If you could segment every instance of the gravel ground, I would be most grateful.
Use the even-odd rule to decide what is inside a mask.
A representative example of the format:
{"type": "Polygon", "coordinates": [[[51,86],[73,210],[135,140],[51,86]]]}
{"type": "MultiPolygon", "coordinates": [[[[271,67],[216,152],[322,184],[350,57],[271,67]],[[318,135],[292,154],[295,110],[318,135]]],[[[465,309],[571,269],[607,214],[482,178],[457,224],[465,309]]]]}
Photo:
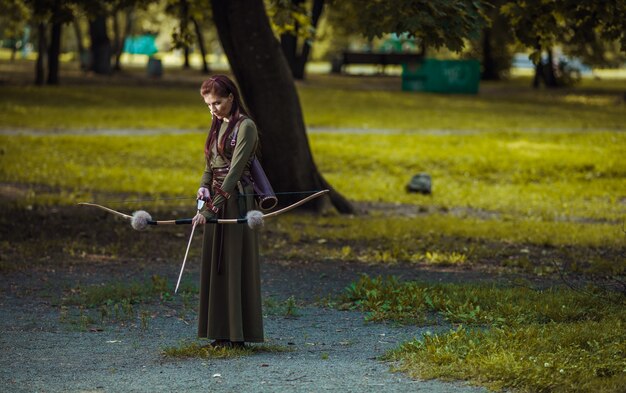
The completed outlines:
{"type": "MultiPolygon", "coordinates": [[[[41,272],[4,274],[0,288],[2,292],[0,315],[0,386],[2,391],[13,392],[201,392],[370,392],[483,392],[487,390],[458,383],[413,380],[402,374],[389,371],[392,365],[377,359],[386,351],[427,331],[447,330],[445,326],[421,328],[391,324],[365,322],[363,313],[320,308],[313,301],[329,294],[335,294],[362,272],[373,274],[394,274],[407,278],[418,278],[436,281],[467,278],[454,273],[424,273],[399,267],[379,268],[351,264],[309,263],[263,262],[263,296],[279,299],[295,296],[299,301],[298,316],[267,315],[265,319],[266,341],[291,350],[284,352],[258,352],[249,356],[227,359],[175,359],[163,357],[162,350],[196,338],[195,313],[183,319],[177,317],[177,309],[159,304],[147,328],[142,329],[135,325],[112,324],[97,332],[80,331],[60,322],[58,302],[61,287],[74,280],[97,281],[105,275],[119,279],[130,273],[119,266],[102,266],[100,271],[91,269],[88,275],[73,268],[41,272]]],[[[191,265],[189,273],[191,279],[197,279],[197,271],[191,265]]],[[[177,273],[168,267],[171,278],[177,273]]]]}

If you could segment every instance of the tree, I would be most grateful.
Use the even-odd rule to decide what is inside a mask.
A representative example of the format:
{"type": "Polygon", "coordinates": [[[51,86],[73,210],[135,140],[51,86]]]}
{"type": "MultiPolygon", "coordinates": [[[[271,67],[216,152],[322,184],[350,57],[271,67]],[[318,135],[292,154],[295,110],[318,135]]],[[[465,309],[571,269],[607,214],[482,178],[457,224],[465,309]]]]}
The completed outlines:
{"type": "Polygon", "coordinates": [[[420,40],[430,47],[437,48],[445,47],[457,52],[462,50],[466,39],[479,37],[481,28],[485,25],[486,19],[481,2],[461,0],[438,0],[434,1],[420,0],[403,0],[372,2],[362,2],[355,0],[350,0],[345,3],[353,3],[351,9],[353,16],[358,22],[359,31],[369,38],[380,37],[388,33],[395,33],[399,35],[405,33],[420,40]]]}
{"type": "Polygon", "coordinates": [[[179,25],[172,35],[172,40],[176,48],[183,49],[184,53],[184,63],[183,68],[187,69],[190,68],[189,60],[190,48],[193,42],[191,33],[189,31],[189,22],[193,25],[194,31],[202,59],[202,73],[208,74],[210,71],[207,61],[207,56],[202,28],[202,24],[206,19],[210,19],[210,15],[206,15],[209,8],[209,0],[170,0],[166,7],[166,12],[175,17],[179,20],[179,25]]]}
{"type": "MultiPolygon", "coordinates": [[[[315,190],[330,187],[319,173],[313,160],[306,136],[302,113],[294,82],[279,43],[274,36],[262,0],[223,1],[219,0],[212,0],[212,7],[215,25],[221,42],[248,107],[258,126],[262,136],[262,151],[261,158],[274,189],[278,192],[315,190]]],[[[337,192],[331,191],[331,199],[340,212],[352,212],[352,206],[337,192]]],[[[302,197],[298,195],[285,194],[280,197],[282,205],[293,202],[302,197]]],[[[319,199],[310,205],[316,208],[321,208],[319,199]]]]}
{"type": "Polygon", "coordinates": [[[107,18],[105,13],[103,12],[95,15],[89,22],[89,32],[91,43],[91,65],[90,69],[97,74],[108,75],[112,72],[111,63],[112,49],[111,42],[108,35],[106,22],[107,18]]]}
{"type": "Polygon", "coordinates": [[[212,21],[212,16],[210,10],[210,0],[195,0],[190,5],[190,19],[194,27],[195,33],[202,59],[203,67],[201,72],[207,75],[210,71],[207,60],[207,53],[205,45],[205,36],[203,30],[203,26],[212,21]]]}
{"type": "Polygon", "coordinates": [[[52,13],[52,22],[50,38],[50,44],[48,48],[48,71],[47,84],[54,85],[59,84],[59,59],[61,44],[62,22],[59,2],[57,1],[52,13]]]}
{"type": "Polygon", "coordinates": [[[510,70],[513,55],[510,48],[516,40],[509,24],[508,18],[500,12],[500,6],[503,0],[496,0],[492,2],[492,7],[486,7],[486,15],[489,20],[489,24],[482,29],[480,42],[473,42],[474,50],[480,54],[482,67],[481,76],[481,80],[501,80],[506,73],[510,70]]]}
{"type": "Polygon", "coordinates": [[[24,46],[27,42],[23,42],[24,32],[26,28],[28,19],[30,18],[30,12],[27,6],[23,0],[0,0],[0,33],[3,39],[11,42],[11,61],[15,60],[15,55],[20,46],[24,46]]]}
{"type": "MultiPolygon", "coordinates": [[[[262,161],[277,192],[331,188],[330,200],[339,212],[348,213],[353,211],[351,204],[342,196],[332,189],[317,170],[308,145],[300,104],[292,75],[279,43],[272,32],[265,8],[262,0],[248,0],[230,1],[212,0],[213,18],[223,47],[246,102],[262,134],[262,161]]],[[[404,0],[398,1],[361,3],[357,17],[361,17],[363,33],[370,36],[393,32],[406,33],[426,39],[434,46],[447,46],[457,50],[463,47],[463,38],[477,35],[484,20],[476,3],[469,1],[448,1],[404,0]]],[[[288,203],[300,198],[295,195],[282,195],[282,203],[288,203]]],[[[323,205],[319,200],[309,206],[318,209],[323,205]]]]}
{"type": "Polygon", "coordinates": [[[294,78],[300,80],[304,79],[306,64],[308,60],[311,49],[312,42],[325,4],[325,0],[312,0],[311,11],[307,10],[306,0],[275,0],[270,3],[272,11],[269,12],[272,14],[271,20],[274,25],[274,30],[280,32],[280,37],[281,47],[294,78]]]}
{"type": "Polygon", "coordinates": [[[69,2],[65,2],[61,0],[29,0],[24,3],[29,6],[33,17],[32,22],[37,26],[38,54],[35,71],[35,84],[42,85],[45,79],[47,84],[58,84],[59,80],[59,60],[61,45],[61,39],[62,25],[70,21],[72,15],[69,2]],[[47,26],[50,25],[50,35],[48,44],[47,26]],[[47,59],[47,79],[45,76],[45,59],[47,59]]]}
{"type": "Polygon", "coordinates": [[[518,40],[527,47],[533,49],[530,57],[537,66],[534,84],[537,85],[541,76],[545,75],[544,79],[548,87],[555,87],[559,85],[554,61],[548,61],[546,70],[541,61],[542,52],[547,51],[549,59],[553,56],[552,49],[557,45],[561,44],[569,48],[585,48],[589,42],[594,42],[599,39],[610,42],[619,41],[622,51],[626,51],[626,1],[622,0],[613,1],[583,2],[572,0],[549,1],[537,0],[528,0],[523,2],[508,2],[502,6],[501,10],[509,18],[511,26],[518,40]]]}

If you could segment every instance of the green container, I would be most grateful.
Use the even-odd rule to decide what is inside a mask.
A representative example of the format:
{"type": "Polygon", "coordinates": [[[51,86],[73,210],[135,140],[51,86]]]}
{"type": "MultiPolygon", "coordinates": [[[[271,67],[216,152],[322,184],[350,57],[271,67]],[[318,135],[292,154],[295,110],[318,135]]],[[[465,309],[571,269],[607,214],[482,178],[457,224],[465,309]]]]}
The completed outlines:
{"type": "Polygon", "coordinates": [[[418,64],[404,64],[402,75],[402,91],[420,91],[440,93],[455,93],[476,94],[478,90],[480,75],[480,65],[478,60],[448,60],[426,59],[418,64]]]}

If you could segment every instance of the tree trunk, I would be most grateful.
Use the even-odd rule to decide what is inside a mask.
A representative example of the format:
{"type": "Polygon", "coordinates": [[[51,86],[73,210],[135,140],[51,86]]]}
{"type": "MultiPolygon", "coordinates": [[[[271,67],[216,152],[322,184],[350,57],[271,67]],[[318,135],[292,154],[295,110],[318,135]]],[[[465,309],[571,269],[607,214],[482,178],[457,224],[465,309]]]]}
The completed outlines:
{"type": "MultiPolygon", "coordinates": [[[[305,40],[302,47],[302,50],[298,57],[297,57],[294,72],[294,77],[299,80],[305,79],[306,67],[311,49],[311,45],[309,41],[305,40]]],[[[317,28],[318,23],[322,13],[324,5],[324,0],[315,0],[313,4],[311,18],[312,27],[317,28]]]]}
{"type": "Polygon", "coordinates": [[[297,46],[297,36],[298,28],[297,23],[295,27],[295,32],[285,33],[281,34],[280,39],[281,49],[286,60],[293,77],[295,78],[296,68],[297,46]]]}
{"type": "Polygon", "coordinates": [[[38,48],[36,64],[35,71],[35,85],[43,85],[45,77],[45,59],[47,50],[46,27],[45,23],[39,22],[37,26],[38,34],[38,48]]]}
{"type": "Polygon", "coordinates": [[[123,52],[125,41],[126,43],[127,38],[131,36],[133,32],[134,16],[134,11],[133,7],[128,7],[125,12],[125,26],[123,35],[122,40],[122,49],[120,52],[120,57],[123,52]]]}
{"type": "Polygon", "coordinates": [[[535,71],[532,83],[532,87],[536,89],[540,87],[542,81],[545,82],[544,78],[543,63],[541,59],[542,48],[540,42],[539,38],[537,38],[537,43],[535,46],[535,50],[539,56],[539,61],[535,65],[535,71]]]}
{"type": "Polygon", "coordinates": [[[538,89],[540,86],[543,79],[543,65],[540,61],[539,63],[535,64],[535,71],[533,79],[532,86],[533,88],[538,89]]]}
{"type": "Polygon", "coordinates": [[[493,57],[491,37],[492,35],[492,28],[484,28],[483,31],[482,59],[482,66],[483,68],[481,78],[483,80],[499,80],[500,78],[497,70],[496,63],[495,59],[493,57]]]}
{"type": "Polygon", "coordinates": [[[59,65],[60,45],[61,39],[62,23],[58,21],[53,17],[55,20],[52,24],[51,28],[51,32],[50,43],[48,50],[48,71],[47,84],[52,85],[57,85],[59,82],[59,65]]]}
{"type": "Polygon", "coordinates": [[[210,72],[206,58],[207,55],[204,43],[204,40],[201,27],[195,18],[191,17],[190,19],[194,26],[199,48],[201,53],[203,66],[202,73],[209,74],[210,72]]]}
{"type": "Polygon", "coordinates": [[[111,73],[111,44],[107,34],[106,23],[106,15],[97,15],[95,19],[89,22],[89,26],[91,41],[91,57],[92,61],[91,70],[97,74],[107,75],[111,73]]]}
{"type": "Polygon", "coordinates": [[[120,31],[119,19],[119,15],[117,10],[113,10],[113,35],[114,33],[113,44],[114,61],[113,70],[116,71],[121,71],[121,66],[120,61],[123,48],[123,43],[120,31]]]}
{"type": "Polygon", "coordinates": [[[72,22],[76,38],[79,57],[80,66],[81,70],[87,70],[89,67],[89,62],[88,55],[83,44],[83,38],[82,34],[78,20],[75,17],[72,22]]]}
{"type": "Polygon", "coordinates": [[[548,48],[548,62],[546,66],[544,66],[544,78],[546,87],[553,88],[558,87],[558,82],[555,73],[555,68],[556,66],[554,62],[553,52],[552,48],[548,48]]]}
{"type": "MultiPolygon", "coordinates": [[[[295,79],[302,80],[305,78],[305,72],[306,66],[310,52],[311,46],[308,40],[303,41],[301,50],[298,50],[298,37],[299,25],[296,21],[295,26],[295,31],[292,33],[285,33],[281,35],[281,47],[293,76],[295,79]]],[[[313,4],[311,16],[311,23],[314,28],[316,28],[322,13],[324,4],[324,0],[315,0],[313,4]]],[[[303,0],[292,0],[292,3],[296,6],[302,5],[303,0]]]]}
{"type": "MultiPolygon", "coordinates": [[[[301,108],[294,81],[279,43],[273,35],[266,13],[263,0],[251,0],[231,1],[211,0],[214,20],[222,46],[229,60],[233,72],[249,109],[258,126],[261,137],[262,161],[275,192],[311,191],[330,187],[318,171],[312,157],[306,134],[301,108]]],[[[331,189],[330,198],[333,205],[342,213],[353,213],[353,207],[343,196],[331,189]]],[[[279,194],[280,204],[285,205],[301,199],[303,195],[291,194],[279,194]]],[[[317,210],[322,208],[323,202],[318,198],[306,207],[317,210]]]]}
{"type": "Polygon", "coordinates": [[[190,54],[189,47],[188,37],[189,13],[189,6],[187,0],[180,0],[180,27],[181,37],[183,41],[184,45],[183,49],[184,55],[184,62],[183,69],[190,69],[189,54],[190,54]]]}

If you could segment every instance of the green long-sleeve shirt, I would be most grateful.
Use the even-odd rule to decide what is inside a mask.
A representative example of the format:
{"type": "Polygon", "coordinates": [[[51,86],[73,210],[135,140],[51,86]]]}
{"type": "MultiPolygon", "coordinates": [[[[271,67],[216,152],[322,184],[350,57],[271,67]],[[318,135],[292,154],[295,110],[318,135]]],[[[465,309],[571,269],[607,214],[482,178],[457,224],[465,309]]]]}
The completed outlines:
{"type": "MultiPolygon", "coordinates": [[[[245,168],[249,166],[251,159],[255,152],[258,142],[258,132],[255,124],[250,118],[245,118],[239,122],[239,129],[237,133],[236,144],[234,148],[230,145],[232,134],[227,138],[224,149],[224,153],[230,160],[230,169],[223,182],[221,189],[227,193],[232,195],[239,180],[240,180],[245,168]]],[[[217,151],[217,142],[210,147],[212,152],[210,161],[206,166],[201,181],[201,186],[205,187],[212,191],[212,169],[228,167],[229,163],[217,151]]],[[[221,208],[225,200],[223,196],[212,192],[214,206],[221,208]]],[[[218,140],[221,141],[227,128],[229,123],[223,122],[218,133],[218,140]]],[[[208,219],[212,216],[212,212],[208,211],[203,213],[208,219]]]]}

